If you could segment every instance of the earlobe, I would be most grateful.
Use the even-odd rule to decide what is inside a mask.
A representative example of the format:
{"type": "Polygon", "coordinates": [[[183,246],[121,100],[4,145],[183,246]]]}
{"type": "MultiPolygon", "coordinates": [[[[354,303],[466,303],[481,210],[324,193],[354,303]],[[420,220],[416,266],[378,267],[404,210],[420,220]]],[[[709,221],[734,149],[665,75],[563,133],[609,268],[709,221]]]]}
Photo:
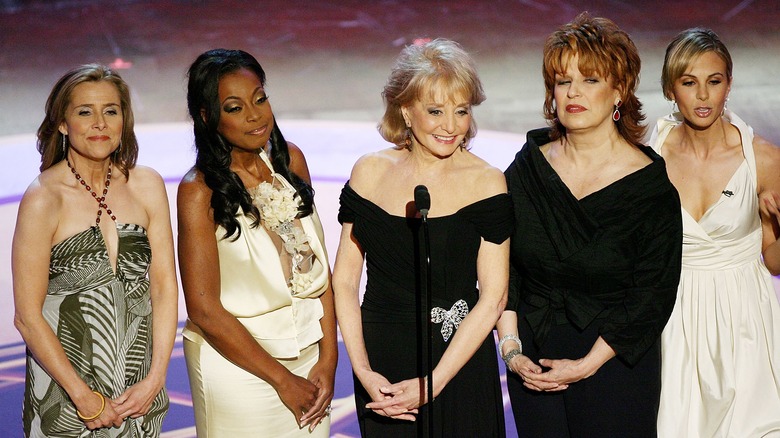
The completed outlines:
{"type": "Polygon", "coordinates": [[[59,125],[58,130],[62,135],[68,135],[67,126],[65,122],[63,122],[59,125]]]}
{"type": "Polygon", "coordinates": [[[207,124],[207,118],[205,109],[201,109],[200,111],[200,115],[204,123],[207,124]]]}

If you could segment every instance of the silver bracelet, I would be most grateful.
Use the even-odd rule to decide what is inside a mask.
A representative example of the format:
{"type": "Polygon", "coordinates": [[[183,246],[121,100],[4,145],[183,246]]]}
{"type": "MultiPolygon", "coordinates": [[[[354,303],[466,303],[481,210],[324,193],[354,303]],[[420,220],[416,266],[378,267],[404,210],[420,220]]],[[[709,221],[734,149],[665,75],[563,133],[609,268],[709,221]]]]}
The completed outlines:
{"type": "Polygon", "coordinates": [[[522,350],[521,348],[517,348],[510,351],[505,355],[502,355],[502,359],[503,359],[508,369],[509,367],[510,369],[510,363],[511,359],[515,357],[515,356],[522,355],[522,350]]]}
{"type": "Polygon", "coordinates": [[[504,336],[503,336],[499,342],[498,347],[499,352],[502,356],[503,358],[503,350],[502,348],[506,341],[510,340],[515,342],[518,346],[521,354],[522,352],[522,343],[520,339],[516,335],[512,334],[508,334],[504,336]]]}

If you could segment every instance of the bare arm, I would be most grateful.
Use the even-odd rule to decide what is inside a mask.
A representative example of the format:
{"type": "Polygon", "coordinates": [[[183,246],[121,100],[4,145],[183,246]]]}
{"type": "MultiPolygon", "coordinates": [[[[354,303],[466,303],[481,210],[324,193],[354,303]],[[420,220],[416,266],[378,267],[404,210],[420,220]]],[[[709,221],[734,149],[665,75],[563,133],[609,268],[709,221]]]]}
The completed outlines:
{"type": "MultiPolygon", "coordinates": [[[[360,283],[364,259],[364,253],[352,234],[352,223],[343,223],[335,264],[333,279],[337,319],[348,354],[355,374],[372,399],[378,401],[390,398],[379,389],[390,385],[389,381],[382,375],[372,370],[366,349],[363,335],[359,295],[360,283]]],[[[411,421],[415,419],[416,410],[386,410],[380,409],[375,412],[382,415],[411,421]]]]}
{"type": "Polygon", "coordinates": [[[754,147],[758,171],[758,186],[763,236],[762,247],[762,253],[765,264],[770,272],[774,275],[780,274],[780,234],[780,149],[757,135],[754,139],[754,147]]]}
{"type": "MultiPolygon", "coordinates": [[[[48,276],[52,239],[58,226],[61,204],[59,197],[40,185],[37,179],[27,191],[21,201],[12,245],[12,266],[15,313],[14,320],[15,325],[35,359],[68,395],[78,411],[89,418],[101,410],[101,400],[77,373],[67,357],[60,341],[44,318],[42,312],[48,286],[48,276]]],[[[104,412],[97,418],[86,423],[88,428],[93,429],[101,427],[121,425],[122,418],[117,415],[110,403],[106,403],[104,412]]]]}
{"type": "Polygon", "coordinates": [[[316,386],[307,380],[294,375],[263,349],[241,323],[223,307],[220,298],[220,283],[219,260],[214,222],[210,210],[211,192],[196,171],[190,171],[179,186],[177,203],[178,219],[179,262],[184,295],[189,318],[201,331],[210,344],[229,360],[238,366],[266,381],[275,388],[283,402],[298,418],[314,406],[317,392],[316,386]]]}
{"type": "Polygon", "coordinates": [[[132,182],[139,185],[139,191],[142,195],[138,197],[143,203],[149,217],[147,233],[152,253],[152,260],[149,272],[152,313],[153,342],[152,349],[152,363],[147,377],[118,397],[115,402],[122,406],[117,406],[117,411],[121,418],[130,417],[136,418],[147,413],[154,399],[164,385],[171,353],[175,339],[178,320],[178,286],[175,271],[172,234],[168,199],[163,179],[153,170],[138,166],[134,171],[132,182]]]}
{"type": "MultiPolygon", "coordinates": [[[[315,405],[301,419],[302,423],[309,424],[312,431],[328,414],[326,410],[332,399],[334,392],[335,372],[338,359],[338,344],[336,332],[336,321],[332,281],[329,274],[329,284],[325,292],[319,298],[323,307],[324,315],[320,321],[323,337],[319,342],[319,358],[317,363],[310,372],[309,379],[319,390],[315,405]]],[[[291,171],[311,185],[310,175],[304,155],[296,145],[288,142],[291,160],[290,167],[291,171]]],[[[312,213],[314,223],[318,230],[319,235],[323,236],[322,226],[316,211],[312,213]]],[[[322,261],[327,264],[328,260],[322,261]]],[[[322,243],[324,247],[324,237],[322,243]]]]}

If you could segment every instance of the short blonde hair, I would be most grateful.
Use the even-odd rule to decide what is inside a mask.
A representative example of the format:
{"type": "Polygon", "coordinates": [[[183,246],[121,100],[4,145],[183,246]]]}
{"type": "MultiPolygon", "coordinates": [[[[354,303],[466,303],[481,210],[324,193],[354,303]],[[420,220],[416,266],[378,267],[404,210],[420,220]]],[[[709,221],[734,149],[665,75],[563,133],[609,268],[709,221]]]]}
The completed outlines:
{"type": "MultiPolygon", "coordinates": [[[[422,44],[416,44],[405,47],[397,59],[382,93],[385,106],[385,112],[378,126],[378,130],[384,139],[394,144],[399,148],[403,148],[407,129],[401,110],[402,107],[410,106],[414,101],[425,97],[422,93],[440,91],[449,96],[464,96],[473,107],[485,101],[485,95],[472,58],[456,42],[445,39],[436,39],[422,44]]],[[[475,120],[472,116],[470,126],[465,137],[466,142],[475,136],[477,129],[475,120]]]]}
{"type": "Polygon", "coordinates": [[[678,34],[666,49],[661,79],[664,96],[669,100],[673,100],[673,93],[674,83],[686,73],[692,61],[707,52],[714,52],[726,63],[726,73],[729,84],[732,78],[733,61],[727,48],[715,32],[706,28],[698,27],[685,30],[678,34]]]}
{"type": "Polygon", "coordinates": [[[638,51],[628,34],[609,19],[592,16],[584,11],[571,22],[564,25],[548,37],[544,47],[543,74],[546,91],[544,107],[544,115],[553,129],[550,138],[554,140],[566,135],[566,129],[557,118],[554,100],[555,74],[563,74],[569,60],[577,54],[580,72],[585,75],[597,74],[602,77],[611,79],[614,87],[620,92],[622,104],[620,108],[621,119],[616,123],[620,135],[632,144],[639,144],[644,137],[645,127],[640,123],[646,118],[641,110],[642,106],[636,95],[641,67],[638,51]]]}

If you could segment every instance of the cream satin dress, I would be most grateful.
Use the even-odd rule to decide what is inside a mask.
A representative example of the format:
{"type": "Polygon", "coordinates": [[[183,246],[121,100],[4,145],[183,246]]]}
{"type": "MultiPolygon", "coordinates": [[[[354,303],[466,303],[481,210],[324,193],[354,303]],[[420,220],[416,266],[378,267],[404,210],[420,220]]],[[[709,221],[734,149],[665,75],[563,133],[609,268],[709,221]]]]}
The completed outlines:
{"type": "MultiPolygon", "coordinates": [[[[323,337],[320,324],[324,312],[319,297],[328,287],[328,262],[320,220],[315,210],[311,215],[296,221],[308,237],[313,258],[309,273],[312,281],[305,290],[294,295],[288,285],[288,277],[279,255],[286,256],[278,235],[262,226],[251,228],[251,219],[239,212],[237,218],[241,227],[241,235],[237,240],[223,239],[225,231],[221,226],[217,229],[222,305],[241,322],[265,350],[296,375],[306,378],[319,357],[318,341],[323,337]]],[[[198,438],[289,437],[329,437],[330,419],[324,420],[311,434],[307,427],[299,429],[293,414],[282,402],[277,393],[267,382],[235,365],[214,349],[203,337],[198,327],[188,320],[183,332],[185,353],[195,415],[198,438]]],[[[274,180],[290,188],[288,181],[274,172],[274,180]]],[[[259,154],[273,173],[273,168],[265,152],[259,154]]]]}
{"type": "MultiPolygon", "coordinates": [[[[683,438],[728,437],[739,438],[780,436],[780,308],[770,275],[761,258],[762,238],[752,129],[734,114],[726,110],[725,117],[740,130],[745,159],[730,179],[718,201],[710,207],[698,222],[683,209],[683,243],[682,274],[675,307],[662,336],[662,388],[658,424],[658,437],[683,438]]],[[[660,153],[668,134],[682,120],[679,113],[659,120],[651,138],[651,146],[660,153]]]]}

